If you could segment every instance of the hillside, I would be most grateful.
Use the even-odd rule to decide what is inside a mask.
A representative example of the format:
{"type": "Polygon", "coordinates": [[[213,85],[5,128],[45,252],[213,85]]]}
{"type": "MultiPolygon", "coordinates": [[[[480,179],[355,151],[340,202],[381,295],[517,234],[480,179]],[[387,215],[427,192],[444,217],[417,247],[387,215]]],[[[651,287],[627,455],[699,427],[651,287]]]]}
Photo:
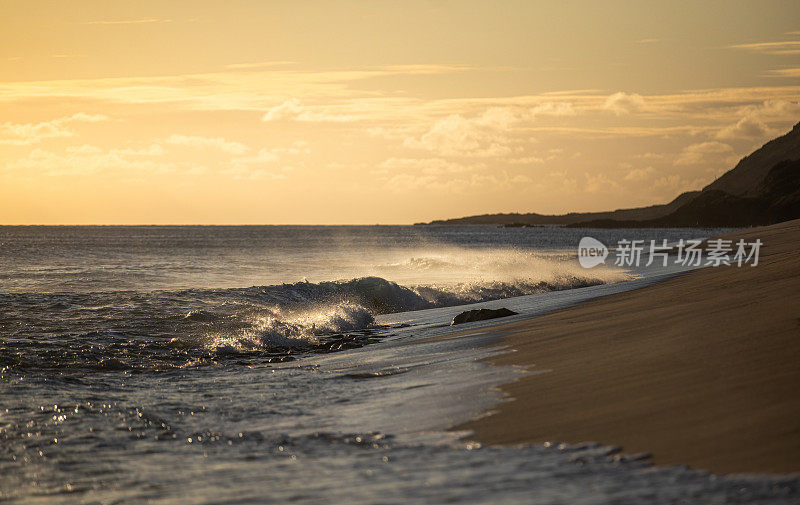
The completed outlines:
{"type": "Polygon", "coordinates": [[[779,162],[769,171],[763,181],[745,196],[732,195],[718,189],[707,189],[694,199],[667,216],[649,220],[629,220],[625,221],[603,220],[574,223],[568,227],[603,228],[611,228],[714,227],[746,227],[772,224],[800,217],[800,160],[779,162]]]}
{"type": "Polygon", "coordinates": [[[595,213],[572,213],[561,215],[545,215],[533,213],[489,214],[444,220],[433,221],[428,224],[564,225],[574,227],[673,227],[690,226],[709,227],[722,226],[739,227],[769,224],[800,217],[798,206],[798,192],[800,184],[798,163],[789,163],[800,159],[800,122],[790,132],[767,143],[743,159],[733,168],[702,190],[683,193],[667,204],[595,213]]]}
{"type": "Polygon", "coordinates": [[[560,215],[546,215],[534,213],[508,213],[479,215],[445,220],[436,220],[426,224],[436,225],[441,224],[452,225],[467,224],[471,225],[484,224],[513,225],[565,225],[592,220],[638,220],[653,219],[667,215],[691,200],[701,192],[693,191],[683,193],[667,204],[662,204],[639,208],[621,209],[605,212],[583,213],[571,213],[560,215]]]}
{"type": "Polygon", "coordinates": [[[777,163],[784,160],[791,160],[800,159],[800,124],[798,122],[790,132],[769,142],[743,159],[732,169],[707,186],[702,190],[718,190],[732,195],[743,196],[753,192],[758,184],[777,163]]]}

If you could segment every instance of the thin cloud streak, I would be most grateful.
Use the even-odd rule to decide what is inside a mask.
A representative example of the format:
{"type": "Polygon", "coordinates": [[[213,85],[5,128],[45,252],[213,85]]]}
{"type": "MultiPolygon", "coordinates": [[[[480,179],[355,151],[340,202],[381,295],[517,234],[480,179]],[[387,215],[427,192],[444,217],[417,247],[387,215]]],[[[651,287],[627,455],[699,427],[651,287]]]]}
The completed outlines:
{"type": "Polygon", "coordinates": [[[170,19],[152,18],[146,18],[142,19],[114,20],[101,20],[87,21],[78,24],[89,25],[120,25],[143,24],[161,24],[174,22],[170,19]]]}
{"type": "Polygon", "coordinates": [[[730,48],[739,49],[761,54],[782,55],[789,55],[800,54],[800,41],[781,41],[777,42],[760,42],[756,43],[740,44],[729,46],[730,48]]]}
{"type": "Polygon", "coordinates": [[[292,61],[266,61],[264,62],[238,63],[225,65],[225,68],[237,70],[239,69],[243,69],[247,70],[252,69],[269,68],[281,66],[286,66],[296,64],[296,62],[292,61]]]}
{"type": "Polygon", "coordinates": [[[794,67],[796,68],[774,69],[767,71],[764,75],[771,77],[796,78],[800,77],[800,67],[794,67]]]}

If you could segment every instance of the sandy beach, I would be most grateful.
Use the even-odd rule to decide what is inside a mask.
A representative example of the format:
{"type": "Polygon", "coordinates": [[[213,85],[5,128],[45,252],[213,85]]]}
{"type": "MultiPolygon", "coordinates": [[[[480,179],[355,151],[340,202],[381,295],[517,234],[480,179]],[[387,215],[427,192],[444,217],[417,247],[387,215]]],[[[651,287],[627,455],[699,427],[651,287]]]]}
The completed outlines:
{"type": "Polygon", "coordinates": [[[720,473],[787,473],[800,471],[800,263],[797,248],[800,243],[800,220],[744,231],[725,237],[763,240],[759,266],[704,268],[640,290],[614,295],[530,320],[494,327],[501,343],[512,351],[492,359],[497,364],[522,366],[534,373],[501,388],[510,398],[480,419],[454,429],[474,431],[470,438],[488,444],[510,445],[551,441],[575,443],[590,441],[622,446],[625,453],[650,453],[657,465],[683,464],[720,473]]]}

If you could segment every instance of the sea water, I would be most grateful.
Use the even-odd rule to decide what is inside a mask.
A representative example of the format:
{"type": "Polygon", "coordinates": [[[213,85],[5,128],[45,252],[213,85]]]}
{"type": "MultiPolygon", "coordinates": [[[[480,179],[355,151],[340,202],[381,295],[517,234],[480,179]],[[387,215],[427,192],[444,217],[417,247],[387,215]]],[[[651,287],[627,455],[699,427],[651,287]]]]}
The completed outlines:
{"type": "Polygon", "coordinates": [[[576,260],[576,245],[585,234],[612,245],[621,238],[676,242],[681,238],[703,238],[725,230],[586,230],[551,227],[503,229],[490,226],[260,227],[0,227],[0,498],[11,503],[625,503],[798,503],[800,492],[797,476],[719,476],[683,467],[652,467],[647,460],[605,446],[552,444],[511,448],[481,447],[448,430],[505,400],[495,387],[527,372],[515,368],[490,366],[479,359],[504,351],[483,321],[457,328],[474,330],[469,338],[430,339],[453,331],[448,323],[457,312],[476,307],[507,307],[521,314],[502,321],[526,318],[600,296],[644,286],[680,271],[679,267],[581,269],[576,260]]]}

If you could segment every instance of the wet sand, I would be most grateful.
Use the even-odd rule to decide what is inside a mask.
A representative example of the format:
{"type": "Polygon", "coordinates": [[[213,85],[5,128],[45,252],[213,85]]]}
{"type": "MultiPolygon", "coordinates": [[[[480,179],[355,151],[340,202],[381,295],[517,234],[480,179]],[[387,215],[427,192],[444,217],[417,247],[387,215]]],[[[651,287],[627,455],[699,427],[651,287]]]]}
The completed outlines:
{"type": "Polygon", "coordinates": [[[533,373],[501,388],[510,398],[483,417],[453,429],[474,431],[469,438],[488,444],[515,444],[553,441],[575,443],[590,441],[622,446],[625,453],[651,453],[656,464],[684,464],[721,473],[787,473],[800,471],[800,249],[800,220],[735,233],[725,238],[761,239],[763,243],[758,267],[711,267],[685,274],[640,290],[618,294],[536,318],[491,328],[512,351],[492,359],[496,364],[522,366],[533,373]]]}

